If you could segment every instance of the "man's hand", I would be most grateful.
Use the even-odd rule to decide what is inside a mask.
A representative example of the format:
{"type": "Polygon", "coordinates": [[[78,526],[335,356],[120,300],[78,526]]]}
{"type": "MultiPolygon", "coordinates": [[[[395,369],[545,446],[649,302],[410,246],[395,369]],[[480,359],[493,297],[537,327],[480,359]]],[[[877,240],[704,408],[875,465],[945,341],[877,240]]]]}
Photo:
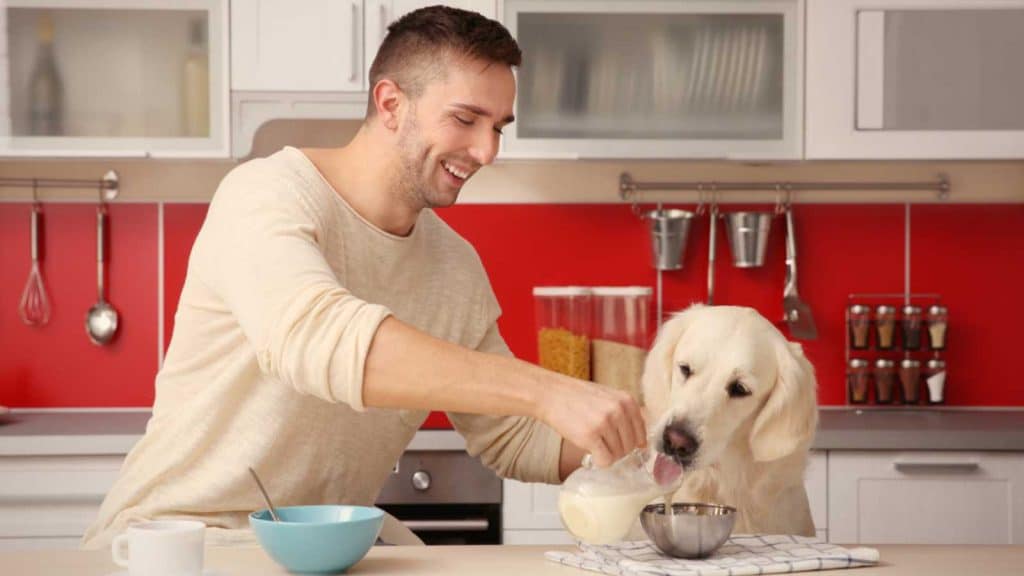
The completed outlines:
{"type": "Polygon", "coordinates": [[[539,406],[538,418],[553,428],[568,442],[591,454],[595,465],[601,467],[609,465],[626,455],[635,448],[646,448],[646,431],[640,408],[630,395],[621,391],[566,377],[553,386],[549,386],[539,406]]]}

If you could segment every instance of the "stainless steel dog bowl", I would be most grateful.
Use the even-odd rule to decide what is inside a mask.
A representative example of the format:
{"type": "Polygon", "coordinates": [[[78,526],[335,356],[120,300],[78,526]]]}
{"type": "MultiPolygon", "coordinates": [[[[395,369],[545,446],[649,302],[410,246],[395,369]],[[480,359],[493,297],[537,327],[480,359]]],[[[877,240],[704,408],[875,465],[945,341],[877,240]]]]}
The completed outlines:
{"type": "Polygon", "coordinates": [[[674,503],[670,514],[666,514],[665,504],[648,504],[641,513],[640,518],[642,527],[654,544],[664,553],[674,557],[689,558],[702,558],[710,555],[726,541],[732,532],[736,516],[736,509],[728,506],[711,504],[691,503],[674,503]]]}

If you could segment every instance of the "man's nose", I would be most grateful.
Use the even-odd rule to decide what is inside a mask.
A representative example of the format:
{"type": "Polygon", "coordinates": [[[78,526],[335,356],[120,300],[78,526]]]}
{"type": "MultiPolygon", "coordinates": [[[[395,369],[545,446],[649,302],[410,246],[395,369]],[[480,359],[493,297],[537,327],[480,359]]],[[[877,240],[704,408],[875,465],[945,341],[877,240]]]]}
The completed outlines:
{"type": "Polygon", "coordinates": [[[499,138],[497,133],[478,136],[470,150],[470,154],[474,161],[482,166],[491,164],[495,160],[499,145],[499,138]]]}

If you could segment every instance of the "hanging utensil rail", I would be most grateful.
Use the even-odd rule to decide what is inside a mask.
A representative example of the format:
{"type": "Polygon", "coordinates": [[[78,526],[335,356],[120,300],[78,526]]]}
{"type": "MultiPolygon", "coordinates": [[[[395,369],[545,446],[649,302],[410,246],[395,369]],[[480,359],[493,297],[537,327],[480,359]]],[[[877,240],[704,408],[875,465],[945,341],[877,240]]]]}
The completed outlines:
{"type": "Polygon", "coordinates": [[[680,190],[704,192],[747,191],[756,191],[760,190],[789,193],[796,191],[858,191],[862,190],[885,191],[936,191],[939,199],[944,200],[948,198],[951,188],[949,180],[945,174],[939,174],[937,180],[931,181],[885,182],[851,182],[847,181],[827,182],[816,181],[812,182],[767,182],[691,181],[643,182],[634,180],[629,172],[621,172],[619,180],[619,193],[622,200],[635,201],[635,193],[642,191],[675,191],[680,190]]]}
{"type": "Polygon", "coordinates": [[[36,179],[30,178],[0,178],[0,188],[33,188],[42,189],[46,188],[53,189],[88,189],[93,191],[100,190],[104,201],[111,201],[117,198],[119,191],[119,177],[116,171],[110,170],[100,179],[77,179],[43,178],[36,179]]]}

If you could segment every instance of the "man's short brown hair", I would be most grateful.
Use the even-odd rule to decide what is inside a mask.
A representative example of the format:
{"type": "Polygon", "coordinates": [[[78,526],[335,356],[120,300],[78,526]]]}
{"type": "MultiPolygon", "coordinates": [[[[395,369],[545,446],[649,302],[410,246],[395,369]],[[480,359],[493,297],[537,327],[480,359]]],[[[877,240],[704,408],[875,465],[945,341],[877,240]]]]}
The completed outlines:
{"type": "Polygon", "coordinates": [[[519,46],[504,26],[477,13],[445,6],[436,5],[412,11],[388,26],[388,32],[370,68],[369,77],[370,92],[367,113],[367,119],[377,114],[372,92],[376,83],[385,78],[391,79],[412,99],[419,98],[428,82],[444,77],[446,67],[452,58],[466,58],[516,67],[520,65],[522,56],[519,46]]]}

